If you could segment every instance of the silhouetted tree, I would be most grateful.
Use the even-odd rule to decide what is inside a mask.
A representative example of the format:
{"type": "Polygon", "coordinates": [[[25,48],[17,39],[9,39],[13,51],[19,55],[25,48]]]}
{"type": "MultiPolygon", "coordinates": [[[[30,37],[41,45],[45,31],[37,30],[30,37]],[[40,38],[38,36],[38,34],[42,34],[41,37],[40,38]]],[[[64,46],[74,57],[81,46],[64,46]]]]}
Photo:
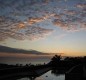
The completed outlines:
{"type": "Polygon", "coordinates": [[[59,55],[55,55],[51,60],[50,64],[53,65],[58,65],[61,59],[61,56],[59,55]]]}
{"type": "Polygon", "coordinates": [[[51,61],[55,61],[56,62],[61,60],[61,56],[59,55],[55,55],[51,60],[51,61]]]}
{"type": "Polygon", "coordinates": [[[28,67],[30,65],[27,64],[24,66],[28,67]]]}

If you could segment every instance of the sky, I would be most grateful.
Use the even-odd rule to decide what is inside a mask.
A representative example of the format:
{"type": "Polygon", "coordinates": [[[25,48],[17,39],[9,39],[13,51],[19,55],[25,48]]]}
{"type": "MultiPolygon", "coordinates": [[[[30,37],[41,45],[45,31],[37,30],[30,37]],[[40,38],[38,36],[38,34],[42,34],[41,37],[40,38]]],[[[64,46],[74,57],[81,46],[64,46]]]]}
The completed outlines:
{"type": "MultiPolygon", "coordinates": [[[[49,53],[51,55],[55,54],[59,54],[59,53],[64,56],[86,56],[86,0],[0,0],[0,46],[8,47],[18,49],[29,50],[33,50],[45,53],[49,53]]],[[[0,54],[3,56],[7,56],[7,54],[2,54],[1,50],[0,49],[0,54]]],[[[16,55],[13,51],[13,57],[15,54],[15,57],[18,53],[16,55]]]]}

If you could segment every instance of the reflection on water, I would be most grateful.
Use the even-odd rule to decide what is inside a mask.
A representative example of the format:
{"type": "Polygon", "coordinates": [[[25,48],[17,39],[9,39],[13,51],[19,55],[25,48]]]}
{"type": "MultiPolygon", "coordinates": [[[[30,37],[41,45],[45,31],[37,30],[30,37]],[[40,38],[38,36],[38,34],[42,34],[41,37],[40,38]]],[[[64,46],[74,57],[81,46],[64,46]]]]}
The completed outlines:
{"type": "MultiPolygon", "coordinates": [[[[53,74],[51,73],[51,71],[48,71],[47,73],[43,74],[42,76],[35,78],[34,80],[65,80],[65,75],[58,75],[58,76],[56,76],[53,74]]],[[[31,80],[31,79],[28,78],[17,79],[17,80],[31,80]]],[[[33,80],[33,79],[32,80],[33,80]]]]}

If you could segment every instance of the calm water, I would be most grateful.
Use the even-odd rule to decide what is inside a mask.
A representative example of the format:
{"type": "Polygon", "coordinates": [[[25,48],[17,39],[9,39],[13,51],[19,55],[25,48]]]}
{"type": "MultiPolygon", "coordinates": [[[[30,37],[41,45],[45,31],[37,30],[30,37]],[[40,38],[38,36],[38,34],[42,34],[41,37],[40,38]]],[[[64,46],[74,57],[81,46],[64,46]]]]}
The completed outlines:
{"type": "MultiPolygon", "coordinates": [[[[13,58],[6,59],[4,58],[0,58],[0,62],[3,63],[10,64],[14,64],[14,65],[18,63],[21,64],[25,65],[26,64],[32,63],[33,64],[42,64],[47,63],[51,60],[46,58],[45,59],[41,58],[33,59],[35,58],[29,59],[31,58],[15,58],[17,59],[13,58]]],[[[57,76],[51,73],[51,71],[48,71],[48,72],[39,77],[38,77],[33,80],[65,80],[65,75],[61,75],[57,74],[57,76]]],[[[16,79],[19,80],[31,80],[29,78],[25,77],[26,78],[16,79]]]]}
{"type": "MultiPolygon", "coordinates": [[[[38,77],[33,80],[65,80],[65,75],[61,75],[55,76],[55,75],[50,72],[52,71],[48,71],[48,72],[39,77],[38,77]]],[[[23,78],[21,79],[16,79],[19,80],[31,80],[28,78],[23,78]]]]}
{"type": "Polygon", "coordinates": [[[36,64],[42,64],[50,62],[50,58],[0,58],[0,63],[13,64],[13,65],[18,64],[23,64],[23,65],[31,63],[35,65],[36,64]]]}

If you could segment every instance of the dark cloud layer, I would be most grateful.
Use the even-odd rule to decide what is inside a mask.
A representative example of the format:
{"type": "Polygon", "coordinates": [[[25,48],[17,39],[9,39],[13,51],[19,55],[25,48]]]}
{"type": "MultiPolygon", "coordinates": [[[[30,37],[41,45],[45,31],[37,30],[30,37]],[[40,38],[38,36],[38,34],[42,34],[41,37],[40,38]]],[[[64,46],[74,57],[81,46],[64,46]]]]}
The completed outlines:
{"type": "Polygon", "coordinates": [[[29,54],[42,55],[50,55],[47,53],[45,53],[34,50],[26,50],[22,49],[12,48],[4,46],[0,46],[0,53],[12,53],[16,54],[14,53],[23,54],[29,54]]]}

